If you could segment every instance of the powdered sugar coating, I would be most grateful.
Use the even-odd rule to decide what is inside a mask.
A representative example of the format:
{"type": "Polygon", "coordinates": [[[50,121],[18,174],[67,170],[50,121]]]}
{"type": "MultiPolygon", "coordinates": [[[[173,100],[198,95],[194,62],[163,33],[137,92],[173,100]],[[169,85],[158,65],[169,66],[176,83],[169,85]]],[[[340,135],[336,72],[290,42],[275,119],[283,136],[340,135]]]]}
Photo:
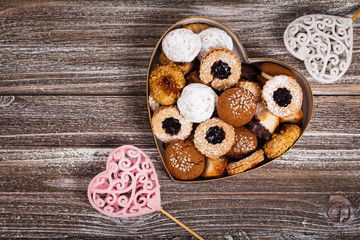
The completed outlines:
{"type": "Polygon", "coordinates": [[[201,61],[202,59],[206,54],[206,53],[212,49],[220,47],[230,49],[228,50],[233,50],[233,42],[230,36],[224,31],[218,28],[209,28],[199,33],[199,35],[201,40],[202,46],[197,58],[201,61]]]}
{"type": "Polygon", "coordinates": [[[208,157],[218,158],[223,155],[227,153],[231,148],[234,143],[235,137],[235,132],[233,127],[218,118],[212,118],[203,122],[196,128],[194,138],[194,143],[196,148],[203,154],[208,157]],[[209,143],[206,139],[206,134],[210,127],[215,127],[217,126],[223,129],[225,133],[225,139],[221,143],[215,144],[209,143]]]}
{"type": "Polygon", "coordinates": [[[255,97],[255,101],[257,102],[261,101],[261,97],[262,91],[261,87],[259,83],[245,80],[242,80],[238,82],[237,87],[241,87],[246,89],[250,91],[254,96],[255,97]]]}
{"type": "Polygon", "coordinates": [[[152,96],[150,93],[149,98],[149,105],[152,111],[154,112],[160,108],[161,106],[161,104],[156,101],[152,96]]]}
{"type": "Polygon", "coordinates": [[[201,41],[199,35],[195,34],[190,30],[183,28],[179,28],[181,29],[176,29],[169,32],[164,38],[162,42],[162,49],[166,57],[171,60],[175,62],[189,62],[193,61],[200,51],[201,49],[201,41]]]}
{"type": "Polygon", "coordinates": [[[183,90],[177,102],[178,107],[181,115],[187,120],[191,122],[198,123],[202,122],[211,117],[215,109],[218,98],[217,94],[212,90],[212,88],[202,84],[197,83],[193,83],[186,86],[183,90]]]}
{"type": "Polygon", "coordinates": [[[296,81],[296,80],[291,77],[284,75],[279,75],[267,81],[263,87],[262,98],[267,107],[270,112],[279,117],[283,117],[297,113],[301,108],[303,96],[302,90],[300,86],[296,81]],[[290,104],[285,107],[281,107],[274,101],[273,94],[279,88],[285,88],[289,90],[292,97],[290,104]]]}
{"type": "Polygon", "coordinates": [[[164,106],[155,112],[153,116],[151,121],[153,129],[153,131],[157,138],[166,143],[173,142],[179,140],[183,140],[187,138],[190,134],[192,130],[192,123],[188,121],[182,116],[181,115],[176,107],[177,106],[164,106]],[[174,135],[170,135],[169,133],[166,133],[162,126],[163,121],[167,118],[168,118],[172,117],[178,120],[181,125],[181,129],[178,133],[174,135]]]}

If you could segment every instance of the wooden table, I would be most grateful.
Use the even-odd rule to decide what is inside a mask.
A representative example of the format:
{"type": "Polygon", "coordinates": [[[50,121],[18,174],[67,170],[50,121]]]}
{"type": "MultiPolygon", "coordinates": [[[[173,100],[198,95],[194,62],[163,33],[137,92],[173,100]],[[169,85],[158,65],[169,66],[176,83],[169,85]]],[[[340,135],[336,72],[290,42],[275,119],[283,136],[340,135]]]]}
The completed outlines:
{"type": "Polygon", "coordinates": [[[162,207],[206,239],[360,239],[360,19],[354,22],[354,43],[352,64],[344,77],[333,84],[321,85],[308,75],[302,62],[290,55],[284,46],[282,35],[287,25],[297,17],[308,14],[320,13],[351,17],[360,9],[359,1],[275,1],[241,1],[237,3],[230,1],[148,1],[0,1],[0,238],[143,239],[191,239],[190,234],[159,212],[138,217],[119,220],[102,215],[90,206],[86,194],[88,184],[97,173],[104,170],[108,154],[122,144],[133,144],[148,154],[154,162],[161,186],[162,207]],[[204,183],[182,184],[171,181],[163,166],[154,142],[147,113],[145,92],[147,68],[154,47],[165,30],[179,20],[196,14],[215,18],[227,25],[238,35],[250,57],[267,57],[285,62],[296,68],[307,77],[313,90],[315,103],[313,118],[306,133],[293,149],[279,159],[259,170],[224,180],[204,183]]]}

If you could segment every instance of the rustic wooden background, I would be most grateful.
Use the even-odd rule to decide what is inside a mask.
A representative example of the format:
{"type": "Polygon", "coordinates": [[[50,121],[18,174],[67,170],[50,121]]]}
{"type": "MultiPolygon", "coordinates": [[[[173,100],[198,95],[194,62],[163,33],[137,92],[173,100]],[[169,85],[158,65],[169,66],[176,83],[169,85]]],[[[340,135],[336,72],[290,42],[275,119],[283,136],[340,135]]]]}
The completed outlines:
{"type": "Polygon", "coordinates": [[[301,1],[274,0],[268,1],[169,1],[15,1],[0,1],[0,238],[13,238],[140,239],[191,239],[189,233],[160,213],[120,220],[101,215],[88,204],[86,193],[88,182],[99,172],[104,170],[108,154],[115,148],[124,144],[132,144],[144,150],[153,160],[160,180],[163,208],[207,239],[360,239],[360,18],[354,22],[354,43],[352,64],[344,77],[333,85],[318,84],[305,70],[303,63],[289,54],[283,45],[282,36],[287,25],[296,18],[307,14],[320,13],[350,17],[360,10],[359,0],[347,1],[332,0],[322,1],[305,0],[301,1]],[[281,60],[300,70],[309,80],[313,89],[315,105],[312,121],[305,135],[291,151],[272,163],[256,171],[220,181],[192,184],[172,183],[163,166],[155,146],[147,113],[145,92],[147,68],[154,47],[165,30],[180,19],[195,15],[216,18],[231,28],[238,35],[250,57],[266,57],[281,60]]]}

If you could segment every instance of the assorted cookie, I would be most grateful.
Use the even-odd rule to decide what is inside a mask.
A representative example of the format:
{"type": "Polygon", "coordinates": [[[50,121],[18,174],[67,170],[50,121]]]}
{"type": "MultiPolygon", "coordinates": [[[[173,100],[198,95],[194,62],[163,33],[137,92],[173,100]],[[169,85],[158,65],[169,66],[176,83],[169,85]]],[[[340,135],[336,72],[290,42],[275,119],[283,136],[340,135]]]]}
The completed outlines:
{"type": "Polygon", "coordinates": [[[159,57],[159,65],[154,66],[149,78],[149,106],[152,111],[151,125],[155,136],[165,144],[164,163],[170,175],[179,180],[195,180],[224,177],[244,172],[260,164],[264,164],[286,152],[296,141],[300,137],[303,118],[302,105],[303,93],[294,73],[280,64],[272,63],[250,64],[241,62],[238,56],[232,51],[233,47],[232,38],[224,31],[206,24],[194,23],[168,32],[162,40],[162,51],[159,57]]]}

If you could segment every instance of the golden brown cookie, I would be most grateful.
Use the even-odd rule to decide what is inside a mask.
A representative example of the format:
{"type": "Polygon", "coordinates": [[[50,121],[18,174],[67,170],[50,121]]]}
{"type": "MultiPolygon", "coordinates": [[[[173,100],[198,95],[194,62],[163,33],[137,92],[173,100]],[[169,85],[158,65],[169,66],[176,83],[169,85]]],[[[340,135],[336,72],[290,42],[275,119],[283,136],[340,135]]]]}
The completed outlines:
{"type": "Polygon", "coordinates": [[[207,53],[202,59],[199,72],[201,81],[205,84],[211,83],[212,87],[217,90],[224,90],[229,88],[233,86],[237,83],[240,78],[241,72],[241,64],[240,60],[235,53],[230,50],[223,48],[214,48],[207,53]]]}
{"type": "Polygon", "coordinates": [[[160,64],[163,65],[167,65],[171,62],[172,62],[182,71],[183,75],[185,75],[193,68],[195,64],[193,63],[196,61],[188,62],[174,62],[168,59],[163,52],[162,52],[159,57],[160,64]]]}
{"type": "Polygon", "coordinates": [[[281,128],[279,133],[274,134],[269,142],[265,143],[264,147],[265,155],[270,159],[276,158],[282,154],[294,144],[296,140],[300,137],[301,132],[301,128],[294,124],[284,124],[281,128]]]}
{"type": "Polygon", "coordinates": [[[164,157],[164,161],[167,169],[172,176],[177,179],[182,180],[191,180],[196,178],[200,176],[204,170],[205,166],[205,157],[196,149],[191,141],[187,140],[182,140],[175,142],[171,143],[165,150],[164,157]]]}
{"type": "Polygon", "coordinates": [[[234,142],[235,133],[234,128],[223,121],[217,118],[210,118],[199,124],[195,131],[194,140],[195,147],[203,154],[208,157],[218,158],[223,155],[227,153],[231,148],[234,142]]]}
{"type": "Polygon", "coordinates": [[[231,149],[231,150],[226,153],[226,156],[234,159],[239,158],[256,150],[258,143],[256,135],[249,130],[245,127],[242,126],[234,128],[235,132],[235,140],[234,144],[231,149]]]}
{"type": "Polygon", "coordinates": [[[259,83],[251,81],[244,80],[240,80],[236,85],[236,87],[239,87],[244,88],[248,90],[254,95],[255,99],[256,103],[257,102],[261,101],[262,89],[259,83]]]}
{"type": "Polygon", "coordinates": [[[237,174],[254,167],[255,166],[264,160],[264,151],[261,149],[260,149],[249,156],[236,162],[230,163],[226,168],[227,173],[228,175],[232,175],[237,174]]]}
{"type": "Polygon", "coordinates": [[[168,65],[156,67],[151,73],[149,81],[150,91],[152,96],[156,101],[162,105],[170,105],[174,104],[180,95],[181,89],[185,87],[185,79],[183,74],[179,68],[173,63],[169,63],[168,65]]]}
{"type": "Polygon", "coordinates": [[[294,73],[290,70],[278,64],[274,63],[262,63],[260,66],[261,73],[257,75],[257,79],[258,81],[261,85],[265,85],[266,82],[271,79],[275,76],[280,75],[286,75],[296,79],[296,77],[294,73]]]}
{"type": "Polygon", "coordinates": [[[174,106],[163,106],[155,112],[151,120],[153,131],[156,137],[160,140],[166,143],[173,142],[179,140],[183,140],[187,138],[191,134],[192,128],[192,123],[188,121],[180,114],[178,109],[174,106]]]}
{"type": "Polygon", "coordinates": [[[183,27],[192,31],[196,34],[198,34],[202,31],[206,29],[210,28],[212,27],[206,24],[198,23],[192,23],[184,26],[183,27]]]}
{"type": "Polygon", "coordinates": [[[187,76],[186,80],[187,84],[195,83],[199,83],[203,84],[203,83],[200,78],[199,75],[199,71],[196,70],[192,72],[187,76]]]}
{"type": "Polygon", "coordinates": [[[285,117],[280,118],[280,123],[291,123],[299,125],[301,125],[303,120],[303,113],[301,109],[296,113],[285,117]]]}
{"type": "Polygon", "coordinates": [[[243,88],[231,88],[222,93],[219,98],[217,104],[216,108],[219,116],[222,120],[229,124],[233,126],[241,126],[247,124],[253,117],[255,113],[256,109],[256,103],[254,95],[249,91],[243,88]]]}
{"type": "Polygon", "coordinates": [[[206,158],[205,170],[204,171],[201,176],[207,178],[214,178],[223,177],[225,174],[225,170],[228,163],[228,158],[224,156],[217,158],[212,158],[210,157],[206,158]]]}

